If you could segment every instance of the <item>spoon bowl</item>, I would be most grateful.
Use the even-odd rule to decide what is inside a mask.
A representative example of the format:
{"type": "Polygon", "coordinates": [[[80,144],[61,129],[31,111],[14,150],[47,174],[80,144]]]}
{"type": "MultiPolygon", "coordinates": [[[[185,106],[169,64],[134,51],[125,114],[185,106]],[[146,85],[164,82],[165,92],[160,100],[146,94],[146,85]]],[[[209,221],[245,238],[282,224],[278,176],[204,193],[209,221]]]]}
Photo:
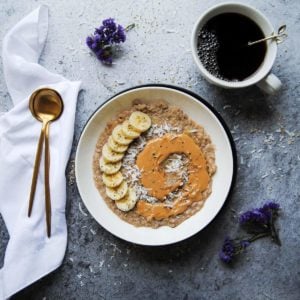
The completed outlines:
{"type": "Polygon", "coordinates": [[[47,88],[43,88],[36,91],[31,95],[30,100],[30,105],[29,105],[32,115],[41,122],[45,120],[49,121],[53,121],[59,118],[63,111],[63,102],[61,97],[57,91],[47,88]]]}

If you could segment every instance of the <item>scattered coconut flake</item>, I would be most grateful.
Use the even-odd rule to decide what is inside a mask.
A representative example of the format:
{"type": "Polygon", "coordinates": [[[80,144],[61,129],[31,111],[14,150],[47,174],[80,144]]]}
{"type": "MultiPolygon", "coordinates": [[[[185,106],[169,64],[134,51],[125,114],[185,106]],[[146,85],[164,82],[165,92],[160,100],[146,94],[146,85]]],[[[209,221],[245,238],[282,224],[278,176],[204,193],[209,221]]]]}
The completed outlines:
{"type": "Polygon", "coordinates": [[[122,253],[121,249],[118,248],[116,244],[112,243],[109,244],[113,247],[113,252],[115,253],[117,251],[121,253],[122,253]]]}
{"type": "Polygon", "coordinates": [[[76,182],[75,173],[75,160],[73,159],[72,158],[69,162],[67,173],[66,178],[67,176],[67,182],[69,186],[71,186],[76,182]]]}
{"type": "Polygon", "coordinates": [[[189,130],[185,130],[185,132],[192,133],[198,132],[198,129],[187,129],[189,130]]]}
{"type": "Polygon", "coordinates": [[[267,173],[263,175],[262,176],[261,178],[263,179],[269,176],[269,174],[267,173]]]}
{"type": "Polygon", "coordinates": [[[101,260],[99,264],[99,265],[100,270],[103,266],[105,262],[104,260],[101,260]]]}
{"type": "Polygon", "coordinates": [[[287,134],[291,137],[294,137],[295,135],[295,133],[293,132],[291,132],[286,129],[284,129],[287,134]]]}
{"type": "Polygon", "coordinates": [[[168,29],[167,28],[166,33],[177,33],[175,32],[177,31],[168,29]]]}
{"type": "Polygon", "coordinates": [[[94,235],[96,235],[96,231],[94,229],[90,228],[90,232],[94,235]]]}
{"type": "Polygon", "coordinates": [[[81,213],[81,214],[85,216],[85,217],[89,215],[83,211],[82,207],[80,202],[78,203],[79,205],[79,210],[81,213]]]}
{"type": "Polygon", "coordinates": [[[267,134],[266,138],[264,139],[264,143],[267,144],[272,144],[275,140],[273,134],[267,134]]]}
{"type": "Polygon", "coordinates": [[[244,160],[242,156],[241,155],[240,160],[241,165],[245,164],[244,163],[244,160]]]}
{"type": "Polygon", "coordinates": [[[232,105],[224,105],[223,108],[225,110],[232,107],[230,106],[232,105]]]}

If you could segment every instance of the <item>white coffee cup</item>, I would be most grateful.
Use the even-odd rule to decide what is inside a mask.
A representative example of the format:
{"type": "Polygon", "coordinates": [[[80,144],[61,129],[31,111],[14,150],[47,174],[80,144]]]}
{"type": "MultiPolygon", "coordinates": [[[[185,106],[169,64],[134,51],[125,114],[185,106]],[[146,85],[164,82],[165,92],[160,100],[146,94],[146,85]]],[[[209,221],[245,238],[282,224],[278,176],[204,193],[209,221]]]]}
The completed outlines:
{"type": "Polygon", "coordinates": [[[207,70],[201,62],[197,52],[197,47],[198,33],[209,20],[217,15],[224,13],[238,13],[248,17],[252,20],[259,26],[266,37],[271,35],[275,30],[267,18],[263,14],[253,7],[237,2],[226,2],[214,6],[205,11],[195,23],[192,34],[192,53],[195,61],[202,75],[210,82],[220,87],[232,89],[247,87],[257,84],[265,93],[273,94],[281,88],[281,81],[276,76],[270,72],[276,57],[277,51],[277,44],[275,40],[270,40],[266,41],[266,52],[264,60],[260,66],[252,75],[241,81],[226,81],[216,77],[207,70]]]}

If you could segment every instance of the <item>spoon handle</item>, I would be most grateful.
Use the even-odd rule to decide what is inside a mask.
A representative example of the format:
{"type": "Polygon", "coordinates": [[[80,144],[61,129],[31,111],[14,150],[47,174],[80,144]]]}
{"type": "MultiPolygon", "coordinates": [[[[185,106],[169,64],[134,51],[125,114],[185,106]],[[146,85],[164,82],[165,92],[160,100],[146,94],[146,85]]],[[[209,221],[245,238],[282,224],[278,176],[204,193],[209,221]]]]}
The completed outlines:
{"type": "Polygon", "coordinates": [[[47,231],[47,235],[50,239],[51,233],[51,203],[50,188],[49,179],[50,159],[49,140],[49,126],[50,122],[46,122],[45,133],[45,181],[45,199],[46,217],[47,231]]]}
{"type": "Polygon", "coordinates": [[[44,138],[45,126],[45,124],[44,123],[40,134],[40,135],[37,148],[35,160],[31,186],[29,201],[28,213],[28,217],[32,216],[31,215],[33,204],[36,188],[37,181],[41,158],[42,154],[44,138]]]}

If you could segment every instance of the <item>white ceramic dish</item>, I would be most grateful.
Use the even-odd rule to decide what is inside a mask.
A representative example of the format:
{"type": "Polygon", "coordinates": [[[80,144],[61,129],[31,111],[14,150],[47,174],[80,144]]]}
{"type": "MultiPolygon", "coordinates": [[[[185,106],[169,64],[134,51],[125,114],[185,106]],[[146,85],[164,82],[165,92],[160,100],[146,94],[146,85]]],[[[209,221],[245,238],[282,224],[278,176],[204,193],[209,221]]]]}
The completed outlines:
{"type": "Polygon", "coordinates": [[[76,178],[79,191],[85,206],[98,223],[111,233],[120,238],[133,243],[144,245],[154,246],[170,244],[183,240],[195,234],[201,230],[213,220],[223,205],[232,187],[235,175],[235,151],[231,136],[224,122],[216,112],[213,112],[211,107],[198,96],[179,88],[159,85],[146,86],[138,87],[122,92],[101,105],[88,121],[82,133],[77,149],[75,163],[76,178]],[[118,112],[130,106],[133,100],[137,98],[152,101],[164,99],[171,105],[175,105],[180,108],[194,120],[205,128],[206,132],[210,135],[213,142],[216,148],[216,159],[217,171],[213,178],[213,182],[212,193],[205,203],[204,207],[197,213],[176,227],[172,228],[164,226],[157,229],[142,227],[136,227],[122,220],[112,212],[101,197],[94,184],[93,178],[92,161],[96,143],[100,133],[103,131],[108,121],[115,117],[118,112]]]}

